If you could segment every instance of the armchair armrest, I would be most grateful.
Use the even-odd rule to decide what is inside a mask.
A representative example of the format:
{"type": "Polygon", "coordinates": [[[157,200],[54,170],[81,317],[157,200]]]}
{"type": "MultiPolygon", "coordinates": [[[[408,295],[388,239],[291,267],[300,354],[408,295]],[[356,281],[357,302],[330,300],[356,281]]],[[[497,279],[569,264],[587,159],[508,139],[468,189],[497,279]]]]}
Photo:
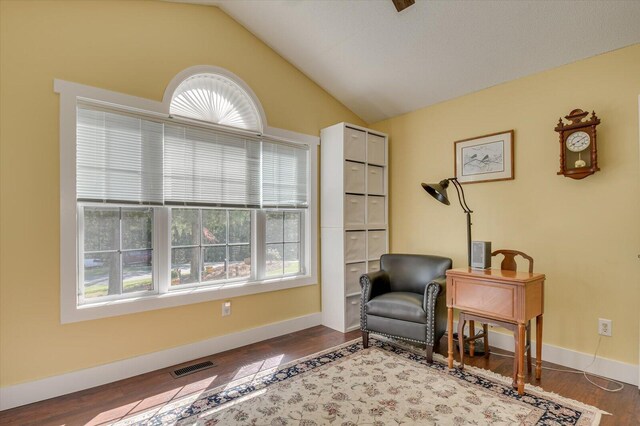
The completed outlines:
{"type": "Polygon", "coordinates": [[[390,282],[388,274],[381,270],[380,271],[364,274],[360,278],[361,293],[360,316],[360,325],[362,331],[367,331],[366,305],[368,301],[377,296],[386,293],[390,291],[390,282]]]}
{"type": "Polygon", "coordinates": [[[444,275],[434,278],[425,288],[423,307],[427,316],[427,324],[428,330],[426,334],[426,344],[434,346],[440,340],[446,329],[446,324],[447,312],[445,300],[446,288],[446,278],[444,275]]]}
{"type": "Polygon", "coordinates": [[[423,303],[423,309],[428,313],[433,310],[437,299],[441,297],[445,294],[446,290],[446,276],[440,276],[433,279],[425,288],[423,303]]]}
{"type": "Polygon", "coordinates": [[[390,289],[390,283],[388,274],[384,271],[380,271],[364,274],[360,278],[360,283],[363,303],[367,303],[371,299],[381,294],[387,293],[390,289]]]}

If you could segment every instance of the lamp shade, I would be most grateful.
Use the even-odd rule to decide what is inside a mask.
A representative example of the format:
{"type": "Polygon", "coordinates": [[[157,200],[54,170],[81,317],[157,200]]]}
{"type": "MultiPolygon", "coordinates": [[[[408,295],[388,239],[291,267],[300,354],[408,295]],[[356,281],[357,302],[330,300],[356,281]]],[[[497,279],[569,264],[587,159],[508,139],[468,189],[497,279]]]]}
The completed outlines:
{"type": "Polygon", "coordinates": [[[445,179],[436,184],[429,184],[423,183],[421,184],[425,191],[442,203],[446,205],[450,205],[446,190],[449,185],[449,179],[445,179]]]}

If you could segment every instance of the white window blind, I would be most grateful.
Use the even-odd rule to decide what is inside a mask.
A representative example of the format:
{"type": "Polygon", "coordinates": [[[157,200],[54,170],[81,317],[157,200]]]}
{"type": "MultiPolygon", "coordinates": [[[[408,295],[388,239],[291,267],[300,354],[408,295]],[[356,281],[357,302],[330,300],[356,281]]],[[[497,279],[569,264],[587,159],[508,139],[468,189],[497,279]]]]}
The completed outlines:
{"type": "Polygon", "coordinates": [[[213,130],[165,124],[165,203],[172,204],[214,206],[227,206],[260,207],[260,141],[249,137],[213,130]]]}
{"type": "Polygon", "coordinates": [[[120,112],[91,105],[79,104],[77,111],[77,200],[82,201],[153,204],[262,208],[308,208],[308,148],[304,145],[293,145],[234,132],[160,120],[153,120],[124,111],[120,112]]]}
{"type": "Polygon", "coordinates": [[[300,147],[280,143],[263,141],[262,148],[262,183],[263,197],[262,202],[264,207],[285,207],[304,208],[308,207],[307,187],[308,171],[308,148],[300,146],[300,147]]]}
{"type": "Polygon", "coordinates": [[[162,204],[163,200],[163,124],[133,116],[108,112],[80,104],[77,109],[77,178],[76,183],[77,199],[81,201],[124,202],[147,204],[162,204]]]}

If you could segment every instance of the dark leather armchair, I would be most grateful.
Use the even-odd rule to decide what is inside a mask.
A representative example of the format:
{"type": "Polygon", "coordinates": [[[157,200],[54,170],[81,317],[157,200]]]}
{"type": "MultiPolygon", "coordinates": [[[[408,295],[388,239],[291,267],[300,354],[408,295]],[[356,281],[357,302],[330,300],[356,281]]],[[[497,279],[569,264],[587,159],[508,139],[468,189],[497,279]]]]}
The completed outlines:
{"type": "Polygon", "coordinates": [[[428,255],[398,254],[384,254],[380,260],[380,271],[362,275],[360,279],[361,291],[361,328],[364,348],[368,347],[368,336],[370,332],[390,337],[426,344],[427,361],[431,364],[433,357],[433,348],[439,341],[445,332],[447,323],[447,313],[445,297],[446,288],[445,271],[452,267],[452,260],[448,258],[428,255]]]}

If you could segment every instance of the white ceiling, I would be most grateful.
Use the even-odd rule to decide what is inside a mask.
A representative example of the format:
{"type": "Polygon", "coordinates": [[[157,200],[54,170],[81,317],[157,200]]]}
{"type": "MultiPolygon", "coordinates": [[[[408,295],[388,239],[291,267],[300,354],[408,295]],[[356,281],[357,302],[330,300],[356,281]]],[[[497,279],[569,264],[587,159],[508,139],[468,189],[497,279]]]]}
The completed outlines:
{"type": "Polygon", "coordinates": [[[217,5],[367,122],[371,123],[524,76],[640,42],[640,0],[625,1],[420,1],[398,14],[390,0],[344,1],[318,0],[296,1],[286,0],[185,0],[189,2],[217,5]]]}

